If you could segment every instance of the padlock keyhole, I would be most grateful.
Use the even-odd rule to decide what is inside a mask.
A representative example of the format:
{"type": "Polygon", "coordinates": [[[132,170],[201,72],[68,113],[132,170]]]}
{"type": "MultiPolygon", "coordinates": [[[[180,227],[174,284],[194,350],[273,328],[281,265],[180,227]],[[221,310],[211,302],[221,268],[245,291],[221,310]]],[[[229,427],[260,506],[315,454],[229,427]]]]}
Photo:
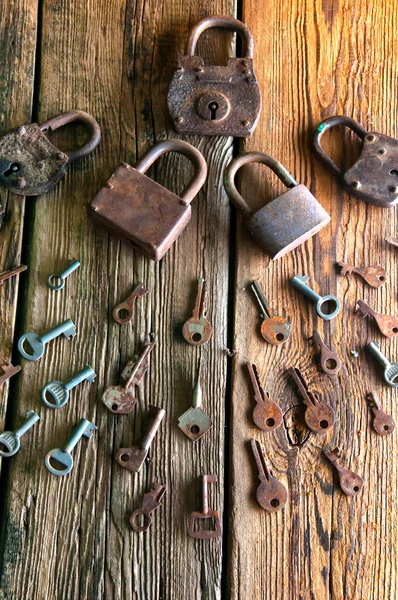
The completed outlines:
{"type": "Polygon", "coordinates": [[[216,114],[219,107],[218,103],[213,101],[209,103],[208,107],[210,111],[211,115],[211,120],[217,120],[217,118],[216,114]]]}
{"type": "Polygon", "coordinates": [[[391,169],[390,171],[390,175],[397,176],[398,176],[398,170],[396,169],[391,169]]]}
{"type": "Polygon", "coordinates": [[[7,177],[13,173],[18,172],[20,169],[20,165],[17,163],[12,163],[9,167],[3,174],[3,176],[7,177]]]}

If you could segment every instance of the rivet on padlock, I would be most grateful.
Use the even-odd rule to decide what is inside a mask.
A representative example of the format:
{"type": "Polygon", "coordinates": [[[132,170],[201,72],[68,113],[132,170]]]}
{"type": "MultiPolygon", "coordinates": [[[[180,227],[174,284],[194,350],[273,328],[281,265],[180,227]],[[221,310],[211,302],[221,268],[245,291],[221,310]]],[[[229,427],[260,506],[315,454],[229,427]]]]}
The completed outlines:
{"type": "Polygon", "coordinates": [[[250,135],[256,127],[261,111],[261,96],[259,86],[253,69],[253,38],[249,28],[242,22],[231,17],[223,16],[214,16],[203,19],[193,29],[187,46],[186,55],[178,57],[178,66],[170,85],[168,95],[168,108],[177,132],[206,135],[224,135],[242,137],[250,135]],[[229,58],[227,66],[205,65],[203,57],[195,55],[196,45],[201,34],[209,28],[222,28],[237,32],[242,36],[244,58],[229,58]]]}
{"type": "Polygon", "coordinates": [[[248,152],[240,155],[231,162],[226,169],[224,179],[225,188],[230,198],[239,211],[246,217],[246,226],[258,244],[263,247],[274,260],[283,256],[313,236],[329,223],[331,218],[311,193],[306,186],[297,183],[279,161],[266,154],[258,152],[248,152]],[[236,173],[242,165],[257,162],[268,166],[289,189],[284,193],[253,214],[246,202],[236,188],[234,180],[236,173]]]}
{"type": "Polygon", "coordinates": [[[315,151],[324,164],[337,175],[349,192],[370,204],[386,208],[393,207],[398,201],[398,140],[389,136],[375,132],[369,132],[360,124],[352,118],[343,116],[336,116],[328,119],[319,124],[314,133],[313,142],[315,151]],[[321,147],[321,138],[325,131],[337,125],[348,127],[359,137],[362,143],[359,159],[346,171],[341,170],[321,147]]]}
{"type": "Polygon", "coordinates": [[[207,173],[207,165],[201,153],[190,144],[181,140],[165,140],[152,147],[143,155],[134,168],[124,162],[118,166],[105,185],[90,204],[88,210],[89,217],[96,223],[105,227],[115,236],[129,243],[134,249],[155,261],[159,261],[169,249],[189,222],[191,217],[190,203],[204,184],[207,173]],[[177,152],[187,157],[194,166],[194,176],[179,197],[145,175],[150,166],[162,155],[169,152],[177,152]]]}

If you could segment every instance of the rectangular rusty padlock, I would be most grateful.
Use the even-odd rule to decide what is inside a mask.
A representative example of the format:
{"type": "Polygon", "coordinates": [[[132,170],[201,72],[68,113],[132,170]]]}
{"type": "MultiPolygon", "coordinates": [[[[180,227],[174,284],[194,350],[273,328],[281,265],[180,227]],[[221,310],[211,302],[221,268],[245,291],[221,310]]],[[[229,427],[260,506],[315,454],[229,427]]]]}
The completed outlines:
{"type": "Polygon", "coordinates": [[[112,235],[129,243],[134,249],[155,261],[160,260],[185,228],[191,217],[190,203],[204,183],[207,173],[207,165],[201,153],[191,145],[181,140],[165,140],[150,148],[133,168],[125,163],[120,164],[90,204],[88,210],[90,219],[109,230],[112,235]],[[175,151],[186,156],[192,163],[196,172],[180,197],[149,178],[144,174],[158,157],[171,151],[175,151]]]}

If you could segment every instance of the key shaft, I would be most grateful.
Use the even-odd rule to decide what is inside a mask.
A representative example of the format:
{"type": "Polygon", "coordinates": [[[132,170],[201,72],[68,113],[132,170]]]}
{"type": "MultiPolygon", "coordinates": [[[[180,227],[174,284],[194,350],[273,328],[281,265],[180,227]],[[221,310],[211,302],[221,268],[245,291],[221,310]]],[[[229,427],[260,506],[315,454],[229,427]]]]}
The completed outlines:
{"type": "Polygon", "coordinates": [[[1,285],[7,280],[26,270],[27,270],[27,266],[23,265],[19,265],[21,266],[15,268],[11,270],[0,273],[0,285],[1,285]]]}
{"type": "Polygon", "coordinates": [[[86,367],[81,370],[68,380],[64,384],[66,390],[69,391],[71,390],[84,381],[87,380],[93,383],[96,377],[96,374],[92,368],[87,364],[86,367]]]}

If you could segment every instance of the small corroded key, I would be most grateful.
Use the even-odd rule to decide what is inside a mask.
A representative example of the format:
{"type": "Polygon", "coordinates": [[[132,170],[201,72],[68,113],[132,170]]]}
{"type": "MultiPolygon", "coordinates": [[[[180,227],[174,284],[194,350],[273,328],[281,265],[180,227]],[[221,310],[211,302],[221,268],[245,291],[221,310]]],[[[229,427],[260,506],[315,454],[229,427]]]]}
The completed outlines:
{"type": "Polygon", "coordinates": [[[47,383],[42,390],[41,395],[43,403],[49,408],[56,409],[64,406],[68,402],[69,396],[69,391],[85,380],[91,382],[95,382],[96,375],[92,368],[88,365],[80,371],[66,382],[54,381],[47,383]]]}
{"type": "Polygon", "coordinates": [[[397,318],[379,313],[372,309],[368,304],[361,300],[358,300],[357,303],[358,306],[357,311],[364,317],[368,316],[368,315],[372,316],[375,320],[381,333],[385,336],[389,338],[394,337],[398,335],[398,320],[397,318]]]}
{"type": "Polygon", "coordinates": [[[394,431],[395,427],[395,421],[392,416],[385,413],[379,401],[372,392],[367,392],[366,399],[372,411],[374,416],[372,424],[375,431],[380,435],[385,436],[390,434],[394,431]]]}
{"type": "Polygon", "coordinates": [[[212,326],[206,317],[207,309],[207,287],[203,277],[198,277],[198,287],[194,309],[191,318],[188,319],[183,326],[182,333],[184,338],[189,344],[198,346],[207,343],[213,335],[212,326]]]}
{"type": "Polygon", "coordinates": [[[75,324],[69,319],[44,334],[40,335],[33,333],[26,333],[18,340],[18,350],[25,359],[33,361],[38,360],[44,353],[45,344],[62,334],[68,340],[76,335],[75,324]]]}
{"type": "Polygon", "coordinates": [[[261,482],[257,489],[256,496],[259,506],[265,510],[272,512],[275,512],[281,509],[285,506],[287,499],[287,491],[285,487],[280,481],[276,479],[272,471],[268,466],[264,453],[264,450],[260,442],[253,439],[250,440],[251,445],[258,471],[258,477],[261,482]]]}
{"type": "Polygon", "coordinates": [[[381,267],[377,266],[373,266],[361,268],[359,267],[353,266],[344,262],[337,262],[338,266],[342,268],[341,275],[347,275],[353,273],[359,274],[370,286],[375,288],[379,288],[385,284],[387,280],[387,274],[385,270],[381,267]]]}
{"type": "Polygon", "coordinates": [[[255,365],[249,362],[246,362],[249,373],[254,393],[254,398],[256,402],[256,406],[253,410],[253,420],[256,426],[262,430],[268,431],[276,429],[282,424],[283,416],[281,409],[277,403],[271,400],[267,392],[265,392],[261,385],[257,369],[255,365]]]}
{"type": "Polygon", "coordinates": [[[372,342],[367,345],[367,347],[370,353],[383,368],[384,370],[383,374],[385,382],[391,387],[398,388],[398,363],[391,363],[381,351],[379,346],[376,342],[372,342]]]}
{"type": "Polygon", "coordinates": [[[307,425],[312,431],[318,434],[324,434],[333,426],[335,419],[335,415],[334,411],[330,406],[323,402],[319,401],[316,395],[308,390],[308,384],[299,369],[291,367],[288,371],[289,376],[293,379],[297,387],[298,392],[306,406],[306,409],[304,417],[307,425]]]}
{"type": "Polygon", "coordinates": [[[150,491],[145,494],[143,498],[142,507],[133,511],[129,520],[130,524],[134,531],[139,532],[146,532],[150,527],[152,520],[151,513],[155,511],[160,505],[166,490],[166,486],[155,482],[152,483],[150,491]],[[139,519],[142,514],[143,520],[143,525],[139,525],[139,519]]]}
{"type": "Polygon", "coordinates": [[[122,324],[126,324],[132,321],[134,314],[134,308],[136,299],[146,296],[148,294],[148,290],[144,287],[142,283],[139,283],[134,289],[132,293],[126,300],[115,307],[113,311],[113,318],[117,323],[122,324]]]}
{"type": "Polygon", "coordinates": [[[68,268],[60,274],[53,273],[48,276],[47,280],[47,284],[50,289],[57,291],[61,290],[64,287],[66,278],[72,273],[80,266],[80,262],[78,260],[74,259],[70,264],[68,268]]]}
{"type": "Polygon", "coordinates": [[[342,365],[341,361],[337,353],[329,349],[324,342],[321,336],[319,331],[315,329],[312,335],[309,339],[314,345],[319,346],[321,351],[320,358],[320,364],[321,368],[326,374],[333,375],[337,374],[340,370],[342,365]]]}
{"type": "Polygon", "coordinates": [[[364,482],[360,476],[354,472],[341,465],[337,447],[334,450],[324,449],[323,452],[328,459],[336,469],[339,475],[341,490],[348,496],[355,496],[359,494],[363,488],[364,482]]]}
{"type": "Polygon", "coordinates": [[[260,315],[263,320],[261,327],[261,334],[264,339],[271,344],[278,345],[287,341],[291,333],[291,326],[289,321],[282,317],[273,314],[269,307],[268,303],[257,281],[253,281],[251,286],[261,311],[260,315]]]}
{"type": "Polygon", "coordinates": [[[52,474],[59,476],[63,476],[69,473],[73,467],[73,458],[71,454],[72,451],[83,435],[84,437],[91,438],[97,427],[86,419],[82,418],[73,431],[72,434],[62,449],[56,448],[48,452],[45,458],[45,465],[52,474]]]}
{"type": "Polygon", "coordinates": [[[0,455],[3,457],[10,457],[16,454],[20,447],[20,439],[24,433],[30,429],[41,418],[32,410],[27,410],[25,417],[25,421],[21,427],[14,431],[5,431],[0,434],[0,455]]]}
{"type": "Polygon", "coordinates": [[[27,266],[23,265],[19,265],[21,266],[15,268],[11,270],[0,273],[0,285],[3,285],[4,281],[5,281],[22,272],[26,270],[27,270],[27,266]]]}
{"type": "Polygon", "coordinates": [[[209,416],[205,413],[201,407],[202,401],[201,374],[201,361],[199,361],[197,382],[193,392],[193,400],[192,405],[178,420],[178,426],[193,442],[199,439],[212,428],[212,421],[209,416]]]}
{"type": "Polygon", "coordinates": [[[217,483],[217,475],[210,475],[206,474],[202,476],[202,512],[192,512],[189,520],[188,531],[188,535],[193,538],[200,539],[210,539],[220,537],[222,534],[222,526],[220,517],[218,511],[211,510],[209,509],[208,494],[208,483],[217,483]],[[195,530],[195,525],[197,521],[207,520],[209,519],[214,519],[214,529],[201,529],[195,530]]]}
{"type": "Polygon", "coordinates": [[[0,367],[4,374],[0,377],[0,387],[9,379],[16,374],[21,371],[21,366],[17,365],[18,366],[14,366],[10,363],[9,365],[5,365],[0,367]]]}

